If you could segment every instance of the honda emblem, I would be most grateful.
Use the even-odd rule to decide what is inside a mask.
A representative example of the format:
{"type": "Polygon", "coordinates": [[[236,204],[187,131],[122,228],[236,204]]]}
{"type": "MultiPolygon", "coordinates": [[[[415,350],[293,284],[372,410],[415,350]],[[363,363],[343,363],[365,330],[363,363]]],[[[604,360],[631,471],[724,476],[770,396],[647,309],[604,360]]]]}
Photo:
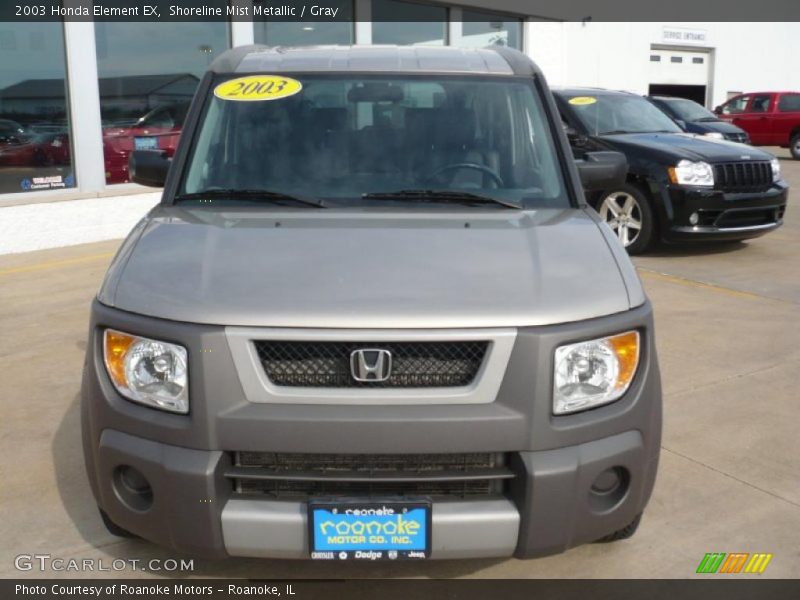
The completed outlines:
{"type": "Polygon", "coordinates": [[[351,369],[351,373],[354,380],[360,382],[381,382],[385,381],[390,377],[392,368],[392,355],[388,350],[382,349],[359,349],[352,352],[350,357],[351,369]]]}

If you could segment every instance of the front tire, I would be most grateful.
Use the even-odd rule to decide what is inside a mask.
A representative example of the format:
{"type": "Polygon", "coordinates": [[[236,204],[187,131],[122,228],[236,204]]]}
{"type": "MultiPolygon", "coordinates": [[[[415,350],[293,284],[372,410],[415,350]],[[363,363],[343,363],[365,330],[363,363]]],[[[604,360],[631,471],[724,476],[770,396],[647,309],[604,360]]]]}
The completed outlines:
{"type": "Polygon", "coordinates": [[[99,509],[101,518],[108,532],[117,537],[124,538],[136,538],[137,536],[114,523],[109,516],[103,509],[99,509]]]}
{"type": "Polygon", "coordinates": [[[631,538],[637,530],[641,521],[642,515],[641,513],[636,516],[634,520],[626,526],[619,530],[597,540],[595,543],[609,543],[623,540],[631,538]]]}
{"type": "Polygon", "coordinates": [[[796,160],[800,160],[800,131],[791,138],[790,145],[790,150],[792,157],[796,160]]]}
{"type": "Polygon", "coordinates": [[[653,210],[648,198],[640,188],[630,183],[626,183],[612,191],[602,193],[597,204],[597,210],[601,217],[612,230],[630,255],[635,255],[643,252],[652,244],[655,228],[655,220],[653,210]]]}

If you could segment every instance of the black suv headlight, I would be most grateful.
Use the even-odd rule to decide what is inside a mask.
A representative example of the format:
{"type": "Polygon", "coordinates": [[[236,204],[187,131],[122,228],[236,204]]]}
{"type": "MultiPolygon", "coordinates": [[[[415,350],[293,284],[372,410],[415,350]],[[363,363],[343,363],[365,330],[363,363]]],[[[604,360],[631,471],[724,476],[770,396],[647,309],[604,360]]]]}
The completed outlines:
{"type": "Polygon", "coordinates": [[[714,187],[714,175],[712,166],[705,162],[695,162],[684,159],[679,162],[676,166],[668,168],[669,178],[673,184],[697,186],[710,187],[714,187]]]}

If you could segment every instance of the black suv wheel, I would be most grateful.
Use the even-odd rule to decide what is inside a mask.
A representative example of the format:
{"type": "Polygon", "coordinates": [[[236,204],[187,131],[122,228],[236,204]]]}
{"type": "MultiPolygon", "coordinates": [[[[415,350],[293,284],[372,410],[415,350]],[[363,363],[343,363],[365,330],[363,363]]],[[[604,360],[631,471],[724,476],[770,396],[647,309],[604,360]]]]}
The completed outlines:
{"type": "Polygon", "coordinates": [[[601,194],[597,203],[597,210],[601,217],[609,226],[629,253],[633,255],[642,253],[649,247],[652,241],[655,227],[653,212],[648,199],[642,190],[634,184],[626,183],[613,190],[601,194]]]}

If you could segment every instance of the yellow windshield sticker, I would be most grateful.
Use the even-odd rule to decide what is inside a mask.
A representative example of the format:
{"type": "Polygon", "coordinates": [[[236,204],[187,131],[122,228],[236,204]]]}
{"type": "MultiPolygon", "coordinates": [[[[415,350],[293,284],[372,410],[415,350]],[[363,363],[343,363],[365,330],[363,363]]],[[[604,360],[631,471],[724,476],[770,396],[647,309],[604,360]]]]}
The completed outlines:
{"type": "Polygon", "coordinates": [[[302,90],[302,83],[292,78],[276,75],[256,75],[233,79],[218,85],[214,90],[215,96],[223,100],[240,101],[265,101],[281,99],[297,94],[302,90]]]}
{"type": "Polygon", "coordinates": [[[575,97],[569,99],[569,104],[576,105],[588,105],[596,103],[597,101],[595,97],[583,96],[575,97]]]}

